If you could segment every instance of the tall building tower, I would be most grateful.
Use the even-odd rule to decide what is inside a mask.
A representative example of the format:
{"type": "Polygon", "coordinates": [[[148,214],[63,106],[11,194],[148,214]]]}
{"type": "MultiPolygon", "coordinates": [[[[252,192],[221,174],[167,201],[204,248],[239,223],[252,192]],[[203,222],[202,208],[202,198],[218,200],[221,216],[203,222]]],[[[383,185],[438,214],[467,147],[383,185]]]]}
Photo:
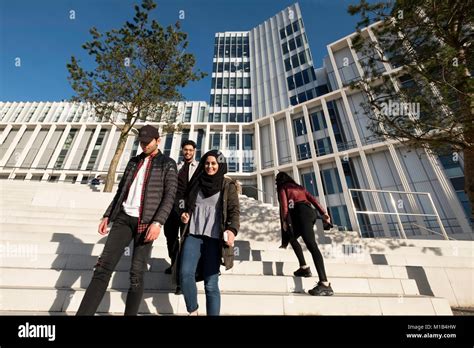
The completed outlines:
{"type": "Polygon", "coordinates": [[[268,20],[247,32],[223,32],[215,34],[214,51],[209,118],[209,122],[248,122],[282,110],[291,105],[296,105],[328,92],[325,74],[320,74],[318,81],[299,5],[295,3],[268,20]]]}

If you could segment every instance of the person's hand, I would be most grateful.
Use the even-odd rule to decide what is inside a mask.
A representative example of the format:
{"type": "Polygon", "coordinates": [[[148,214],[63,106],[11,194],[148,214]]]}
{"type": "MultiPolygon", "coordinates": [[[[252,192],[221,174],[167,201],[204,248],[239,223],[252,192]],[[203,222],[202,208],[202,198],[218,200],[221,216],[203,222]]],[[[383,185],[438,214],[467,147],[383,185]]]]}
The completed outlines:
{"type": "Polygon", "coordinates": [[[189,217],[189,213],[185,213],[187,212],[183,213],[182,213],[181,217],[181,221],[185,224],[187,224],[189,220],[190,216],[189,217]]]}
{"type": "Polygon", "coordinates": [[[235,235],[231,230],[227,230],[223,233],[227,233],[227,239],[226,244],[231,247],[235,246],[234,245],[235,235]]]}
{"type": "Polygon", "coordinates": [[[328,223],[332,222],[331,221],[331,220],[330,216],[326,213],[327,214],[324,214],[322,218],[323,218],[323,222],[328,223]]]}
{"type": "Polygon", "coordinates": [[[282,225],[283,230],[286,231],[288,230],[288,225],[286,221],[284,221],[282,225]]]}
{"type": "Polygon", "coordinates": [[[101,220],[101,221],[98,228],[98,233],[102,235],[104,235],[108,234],[107,225],[108,227],[108,217],[106,217],[101,220]]]}
{"type": "Polygon", "coordinates": [[[160,225],[151,223],[153,224],[150,224],[147,230],[144,242],[148,242],[153,241],[157,239],[161,231],[161,229],[160,225]]]}

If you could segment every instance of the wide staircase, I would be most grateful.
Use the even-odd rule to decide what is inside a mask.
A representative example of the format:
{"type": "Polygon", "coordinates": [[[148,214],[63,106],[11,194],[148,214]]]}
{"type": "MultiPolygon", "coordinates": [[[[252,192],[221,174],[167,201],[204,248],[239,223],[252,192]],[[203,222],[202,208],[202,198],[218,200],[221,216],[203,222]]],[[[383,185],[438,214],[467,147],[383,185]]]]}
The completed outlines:
{"type": "MultiPolygon", "coordinates": [[[[465,241],[380,239],[360,239],[355,232],[317,232],[318,243],[325,259],[327,274],[335,293],[332,297],[310,296],[307,292],[318,281],[311,255],[305,250],[305,256],[314,278],[295,278],[292,273],[299,267],[292,249],[280,249],[280,234],[277,208],[240,195],[241,211],[241,229],[234,248],[236,259],[234,267],[228,271],[221,270],[220,285],[222,300],[221,314],[226,315],[452,315],[451,307],[473,307],[473,242],[465,241]]],[[[88,185],[13,181],[1,180],[0,188],[0,315],[27,314],[74,315],[92,277],[92,270],[107,238],[96,233],[101,215],[114,195],[110,193],[95,192],[88,185]]],[[[175,295],[171,277],[163,272],[169,265],[165,238],[163,234],[155,241],[145,280],[145,292],[140,314],[179,315],[186,314],[183,295],[175,295]]],[[[129,282],[130,249],[126,249],[109,284],[109,288],[98,310],[99,314],[122,315],[129,282]]],[[[205,298],[202,281],[198,284],[200,313],[205,314],[205,298]]]]}

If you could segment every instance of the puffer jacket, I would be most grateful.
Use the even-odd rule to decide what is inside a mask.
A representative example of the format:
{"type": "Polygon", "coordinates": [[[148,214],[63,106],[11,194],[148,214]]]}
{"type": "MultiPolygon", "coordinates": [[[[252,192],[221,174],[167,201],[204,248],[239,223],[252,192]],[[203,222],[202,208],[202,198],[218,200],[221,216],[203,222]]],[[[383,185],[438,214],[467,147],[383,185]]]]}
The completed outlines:
{"type": "MultiPolygon", "coordinates": [[[[149,175],[145,187],[145,195],[141,209],[141,223],[148,224],[156,221],[161,224],[165,223],[173,207],[178,183],[176,162],[172,159],[160,151],[157,155],[153,157],[149,175]]],[[[144,153],[132,158],[128,163],[118,187],[116,195],[103,216],[109,218],[109,222],[113,222],[116,218],[121,210],[122,205],[127,196],[130,187],[132,183],[140,161],[145,157],[144,153]]]]}

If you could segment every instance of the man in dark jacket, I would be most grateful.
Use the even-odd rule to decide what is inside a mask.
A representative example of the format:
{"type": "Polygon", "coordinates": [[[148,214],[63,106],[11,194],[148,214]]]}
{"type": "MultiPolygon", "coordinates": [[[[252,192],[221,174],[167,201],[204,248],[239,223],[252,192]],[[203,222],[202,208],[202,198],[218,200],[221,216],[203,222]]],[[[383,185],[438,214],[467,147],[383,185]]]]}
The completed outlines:
{"type": "Polygon", "coordinates": [[[133,252],[130,273],[130,285],[126,302],[125,315],[137,315],[144,289],[143,278],[151,252],[153,241],[158,238],[162,227],[173,207],[177,186],[177,169],[175,161],[162,153],[158,148],[160,141],[158,130],[150,125],[146,125],[140,129],[138,137],[143,152],[129,161],[119,184],[117,192],[112,202],[104,214],[98,230],[101,235],[106,235],[108,223],[113,222],[113,226],[108,237],[102,253],[97,262],[92,280],[85,294],[76,315],[94,315],[106,291],[110,278],[126,247],[134,240],[133,252]]]}
{"type": "MultiPolygon", "coordinates": [[[[193,140],[186,139],[181,145],[181,149],[183,157],[183,161],[179,163],[177,167],[178,171],[178,186],[175,199],[175,204],[164,226],[164,232],[167,242],[168,254],[171,260],[171,266],[165,270],[165,274],[172,274],[172,268],[176,260],[176,257],[178,253],[179,244],[178,233],[181,237],[183,230],[183,228],[179,213],[180,209],[180,205],[183,202],[188,183],[191,179],[199,163],[199,162],[195,160],[196,144],[193,140]]],[[[179,287],[176,292],[179,293],[179,287]]]]}

